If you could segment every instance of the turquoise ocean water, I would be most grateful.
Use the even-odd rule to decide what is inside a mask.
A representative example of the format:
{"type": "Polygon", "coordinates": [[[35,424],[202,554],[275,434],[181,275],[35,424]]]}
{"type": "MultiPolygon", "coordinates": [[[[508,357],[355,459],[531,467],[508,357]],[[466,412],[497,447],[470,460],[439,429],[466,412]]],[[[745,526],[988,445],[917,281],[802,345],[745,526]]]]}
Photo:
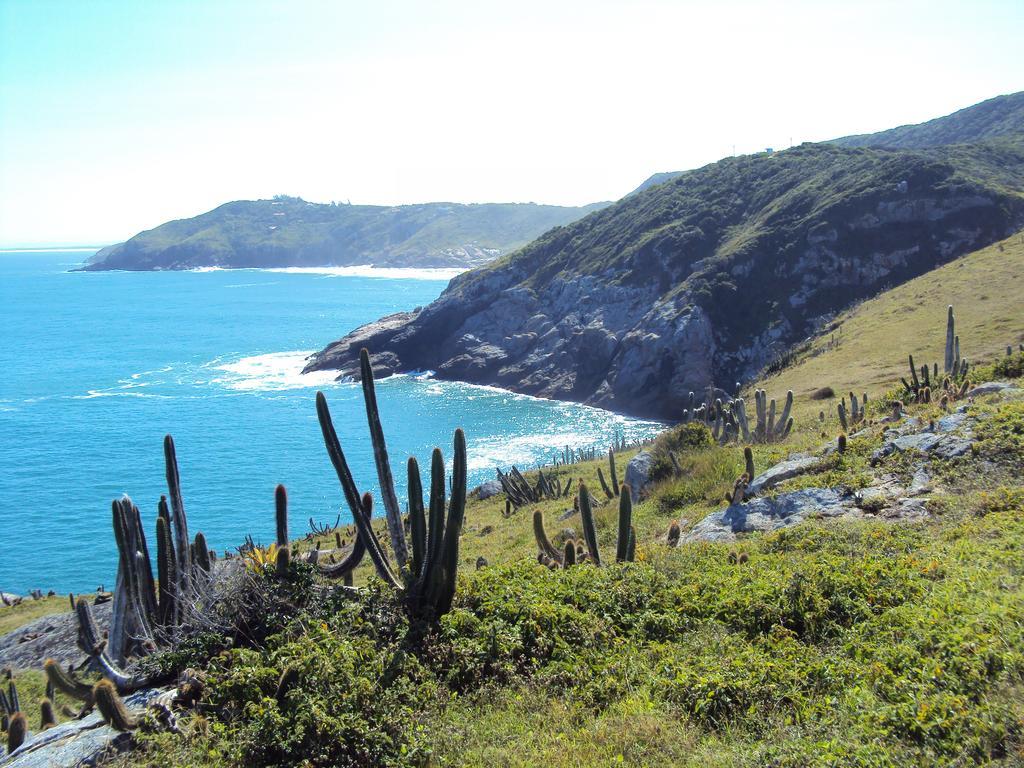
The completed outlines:
{"type": "MultiPolygon", "coordinates": [[[[265,543],[273,539],[273,490],[279,481],[289,488],[292,536],[305,534],[309,516],[322,523],[349,519],[319,433],[314,406],[315,390],[324,389],[357,483],[379,498],[359,386],[335,382],[330,374],[299,375],[306,356],[350,329],[385,314],[426,304],[442,291],[447,281],[425,273],[415,277],[384,272],[385,277],[348,273],[255,270],[151,273],[72,273],[89,252],[0,252],[0,590],[21,593],[33,588],[80,592],[113,585],[116,566],[109,502],[125,492],[138,504],[151,532],[160,494],[165,492],[161,439],[168,432],[175,438],[190,529],[203,531],[215,550],[234,549],[248,533],[265,543]]],[[[634,438],[655,433],[659,425],[573,404],[539,400],[488,388],[430,380],[429,376],[397,376],[378,382],[378,400],[402,499],[405,458],[414,454],[427,467],[431,448],[439,444],[450,461],[452,430],[461,425],[467,433],[471,486],[494,476],[494,468],[547,462],[564,445],[607,447],[616,430],[634,438]]]]}

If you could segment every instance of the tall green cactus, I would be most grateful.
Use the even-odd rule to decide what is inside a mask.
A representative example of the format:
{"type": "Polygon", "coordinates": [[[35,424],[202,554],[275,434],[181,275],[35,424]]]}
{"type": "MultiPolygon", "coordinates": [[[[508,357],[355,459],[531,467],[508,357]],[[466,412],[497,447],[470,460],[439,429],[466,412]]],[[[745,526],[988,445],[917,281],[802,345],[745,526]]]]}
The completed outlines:
{"type": "Polygon", "coordinates": [[[600,566],[601,562],[596,531],[596,525],[592,509],[591,497],[585,484],[581,479],[578,483],[578,490],[577,497],[585,541],[589,555],[595,565],[600,566]]]}
{"type": "Polygon", "coordinates": [[[629,554],[629,543],[632,532],[632,511],[631,490],[629,484],[623,484],[620,495],[616,557],[617,562],[623,562],[632,559],[629,554]]]}
{"type": "Polygon", "coordinates": [[[360,373],[365,406],[378,477],[392,549],[400,572],[404,575],[407,568],[408,553],[403,524],[395,491],[386,444],[380,419],[376,398],[373,373],[368,350],[364,348],[360,350],[360,373]]]}
{"type": "Polygon", "coordinates": [[[954,308],[949,304],[947,312],[947,324],[944,363],[944,373],[948,375],[952,373],[955,362],[959,360],[959,340],[955,333],[955,327],[954,308]]]}
{"type": "Polygon", "coordinates": [[[289,544],[288,504],[287,491],[284,485],[278,484],[275,489],[275,529],[276,535],[275,540],[278,548],[287,548],[289,544]]]}
{"type": "MultiPolygon", "coordinates": [[[[409,484],[413,494],[410,505],[410,527],[414,532],[413,561],[394,569],[370,525],[371,497],[367,493],[361,497],[350,472],[323,393],[318,391],[316,400],[318,417],[327,450],[353,517],[358,533],[379,577],[402,595],[403,600],[410,613],[422,618],[435,619],[451,609],[457,575],[459,542],[465,514],[467,474],[466,441],[461,428],[455,431],[451,499],[446,504],[446,481],[444,461],[440,450],[435,448],[432,454],[429,520],[423,520],[423,504],[415,500],[415,490],[420,488],[418,466],[413,462],[408,466],[417,478],[409,484]],[[422,561],[416,556],[422,547],[422,561]]],[[[371,424],[371,433],[379,437],[381,445],[375,444],[375,456],[387,455],[382,449],[383,433],[371,424]]],[[[364,397],[372,397],[372,384],[367,388],[365,379],[372,377],[372,370],[364,369],[364,397]]],[[[367,404],[368,412],[375,411],[375,405],[367,404]]]]}

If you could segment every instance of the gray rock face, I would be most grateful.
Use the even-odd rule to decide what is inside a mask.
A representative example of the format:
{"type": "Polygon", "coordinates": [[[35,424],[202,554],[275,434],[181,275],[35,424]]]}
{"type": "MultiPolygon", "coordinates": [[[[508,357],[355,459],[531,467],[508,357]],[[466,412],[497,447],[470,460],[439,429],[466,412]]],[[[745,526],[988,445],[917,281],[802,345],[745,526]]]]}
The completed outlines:
{"type": "MultiPolygon", "coordinates": [[[[31,734],[20,748],[0,762],[3,768],[69,768],[96,764],[101,756],[123,750],[131,742],[131,735],[119,732],[104,724],[98,713],[94,712],[81,719],[69,721],[42,732],[31,734]]],[[[124,697],[125,705],[134,712],[142,711],[167,689],[150,689],[124,697]]]]}
{"type": "Polygon", "coordinates": [[[759,495],[783,481],[788,480],[810,471],[821,462],[817,457],[798,457],[777,464],[764,472],[756,476],[748,486],[747,493],[751,496],[759,495]]]}
{"type": "Polygon", "coordinates": [[[955,171],[915,156],[881,158],[821,146],[790,149],[784,157],[728,159],[627,198],[576,223],[552,231],[506,259],[456,277],[437,300],[421,310],[389,317],[355,330],[311,358],[306,370],[337,370],[341,376],[357,376],[358,351],[365,345],[382,375],[397,371],[433,370],[439,378],[492,385],[535,396],[580,402],[635,415],[663,419],[678,419],[689,392],[752,375],[790,346],[814,331],[818,320],[887,285],[914,277],[960,254],[1006,236],[1024,223],[1024,201],[1001,190],[977,189],[944,181],[955,171]],[[812,173],[832,180],[820,197],[838,202],[810,213],[788,192],[812,173]],[[837,163],[877,176],[880,183],[849,189],[843,179],[860,178],[856,173],[833,174],[837,163]],[[910,179],[909,192],[899,193],[891,182],[890,163],[899,165],[900,178],[910,179]],[[777,176],[785,181],[752,197],[751,182],[777,176]],[[733,237],[740,226],[750,233],[740,246],[733,237]]]}
{"type": "Polygon", "coordinates": [[[633,457],[627,465],[625,475],[625,482],[630,486],[631,498],[634,502],[639,501],[650,484],[650,476],[654,461],[653,455],[646,451],[641,451],[633,457]]]}
{"type": "Polygon", "coordinates": [[[970,450],[971,443],[969,439],[952,433],[930,432],[923,432],[900,436],[887,442],[872,454],[871,463],[878,463],[883,458],[895,452],[905,452],[910,451],[922,455],[932,455],[938,458],[948,459],[964,455],[970,450]]]}
{"type": "Polygon", "coordinates": [[[844,495],[835,489],[811,488],[777,495],[773,498],[757,498],[742,504],[732,505],[701,520],[686,536],[684,540],[730,541],[735,539],[737,534],[771,530],[800,523],[812,517],[819,518],[863,515],[855,506],[853,497],[844,495]]]}
{"type": "Polygon", "coordinates": [[[476,491],[477,493],[477,497],[481,500],[485,500],[501,493],[502,489],[500,482],[496,479],[487,481],[479,486],[476,491]]]}
{"type": "Polygon", "coordinates": [[[976,397],[984,395],[1001,393],[1007,390],[1015,390],[1019,388],[1007,382],[987,382],[971,389],[967,394],[967,397],[976,397]]]}
{"type": "MultiPolygon", "coordinates": [[[[15,670],[20,669],[39,668],[47,658],[54,658],[63,664],[80,662],[85,658],[77,646],[77,623],[74,613],[70,611],[42,617],[0,637],[0,667],[10,667],[15,670]]],[[[93,614],[102,632],[108,628],[111,611],[110,602],[93,607],[93,614]]]]}

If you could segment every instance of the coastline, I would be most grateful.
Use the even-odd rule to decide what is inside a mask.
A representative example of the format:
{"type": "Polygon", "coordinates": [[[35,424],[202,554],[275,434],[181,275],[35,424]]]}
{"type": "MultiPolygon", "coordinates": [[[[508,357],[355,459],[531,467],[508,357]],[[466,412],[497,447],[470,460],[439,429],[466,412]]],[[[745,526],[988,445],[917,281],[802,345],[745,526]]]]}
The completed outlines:
{"type": "Polygon", "coordinates": [[[318,275],[325,277],[360,277],[388,279],[449,280],[473,268],[469,267],[379,267],[371,264],[342,266],[296,267],[238,267],[206,266],[183,269],[142,269],[138,270],[112,269],[99,270],[86,268],[86,263],[73,269],[65,270],[69,273],[190,273],[200,274],[222,272],[264,272],[268,273],[318,275]]]}

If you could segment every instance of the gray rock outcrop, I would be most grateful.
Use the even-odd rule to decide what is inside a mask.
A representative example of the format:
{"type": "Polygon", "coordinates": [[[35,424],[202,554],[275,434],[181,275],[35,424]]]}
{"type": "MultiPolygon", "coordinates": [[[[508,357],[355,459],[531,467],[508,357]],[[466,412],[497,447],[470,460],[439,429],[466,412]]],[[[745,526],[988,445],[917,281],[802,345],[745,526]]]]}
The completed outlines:
{"type": "MultiPolygon", "coordinates": [[[[22,746],[0,761],[2,768],[73,768],[97,764],[101,757],[121,751],[131,743],[132,734],[119,732],[104,723],[96,711],[83,718],[60,724],[45,731],[30,734],[22,746]]],[[[167,689],[148,689],[125,697],[124,702],[128,709],[137,713],[142,711],[159,696],[165,693],[167,689]]]]}
{"type": "Polygon", "coordinates": [[[625,475],[625,481],[629,486],[632,501],[637,502],[642,498],[651,482],[651,473],[654,463],[654,456],[649,451],[640,451],[627,464],[625,475]]]}
{"type": "MultiPolygon", "coordinates": [[[[396,371],[434,371],[438,378],[492,385],[535,396],[580,402],[642,417],[677,420],[690,392],[749,377],[816,330],[822,319],[861,299],[1005,236],[1024,225],[1024,199],[999,187],[963,183],[956,163],[941,164],[918,153],[883,153],[806,145],[769,157],[730,158],[628,197],[571,225],[557,228],[507,258],[455,278],[437,301],[417,311],[391,316],[352,331],[311,358],[306,370],[337,370],[340,377],[358,378],[358,350],[368,347],[380,377],[396,371]],[[824,203],[811,209],[792,190],[813,178],[824,203]],[[899,192],[891,178],[908,180],[907,192],[899,192]]],[[[1001,159],[1000,173],[1019,175],[1024,188],[1024,152],[1001,159]]],[[[969,166],[992,162],[988,155],[968,156],[956,158],[969,166]]]]}

